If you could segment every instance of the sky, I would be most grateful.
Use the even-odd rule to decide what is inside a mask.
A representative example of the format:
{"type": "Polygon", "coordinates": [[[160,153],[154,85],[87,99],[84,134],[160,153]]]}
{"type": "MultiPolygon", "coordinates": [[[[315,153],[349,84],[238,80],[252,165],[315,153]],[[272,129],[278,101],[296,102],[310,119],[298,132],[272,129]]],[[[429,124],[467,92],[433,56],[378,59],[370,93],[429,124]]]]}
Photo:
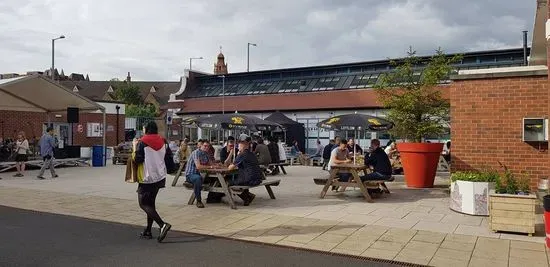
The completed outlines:
{"type": "Polygon", "coordinates": [[[255,0],[51,0],[0,0],[0,73],[21,73],[51,68],[51,39],[64,34],[66,38],[55,42],[55,66],[66,74],[75,73],[89,74],[90,80],[124,79],[129,71],[134,80],[177,81],[189,67],[189,57],[203,57],[203,60],[193,60],[193,69],[211,73],[221,46],[230,73],[247,71],[247,43],[256,43],[258,47],[250,47],[250,71],[375,60],[404,56],[410,45],[421,55],[430,55],[440,46],[445,52],[459,52],[522,47],[522,30],[532,32],[537,0],[290,0],[267,1],[255,0]]]}

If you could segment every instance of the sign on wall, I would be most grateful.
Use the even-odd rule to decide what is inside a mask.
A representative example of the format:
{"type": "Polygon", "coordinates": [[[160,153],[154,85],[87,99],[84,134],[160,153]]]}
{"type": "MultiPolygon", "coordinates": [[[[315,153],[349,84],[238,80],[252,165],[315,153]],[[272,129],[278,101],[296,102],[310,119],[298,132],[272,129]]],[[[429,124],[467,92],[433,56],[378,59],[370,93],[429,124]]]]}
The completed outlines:
{"type": "Polygon", "coordinates": [[[77,128],[77,132],[79,133],[83,133],[84,129],[83,130],[83,125],[82,124],[78,124],[77,128]]]}
{"type": "Polygon", "coordinates": [[[103,135],[103,125],[100,123],[87,123],[87,137],[102,137],[103,135]]]}
{"type": "Polygon", "coordinates": [[[113,132],[115,129],[113,125],[107,125],[107,132],[113,132]]]}

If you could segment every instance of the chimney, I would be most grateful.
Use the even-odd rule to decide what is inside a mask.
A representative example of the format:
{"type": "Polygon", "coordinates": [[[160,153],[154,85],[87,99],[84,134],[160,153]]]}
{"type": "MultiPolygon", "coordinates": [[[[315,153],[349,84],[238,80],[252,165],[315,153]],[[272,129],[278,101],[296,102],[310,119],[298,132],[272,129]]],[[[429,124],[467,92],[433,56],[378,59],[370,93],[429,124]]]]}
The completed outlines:
{"type": "Polygon", "coordinates": [[[129,82],[131,82],[131,79],[130,72],[128,72],[126,81],[129,82]]]}
{"type": "Polygon", "coordinates": [[[530,63],[528,62],[527,61],[527,31],[523,31],[523,65],[526,66],[530,63]]]}

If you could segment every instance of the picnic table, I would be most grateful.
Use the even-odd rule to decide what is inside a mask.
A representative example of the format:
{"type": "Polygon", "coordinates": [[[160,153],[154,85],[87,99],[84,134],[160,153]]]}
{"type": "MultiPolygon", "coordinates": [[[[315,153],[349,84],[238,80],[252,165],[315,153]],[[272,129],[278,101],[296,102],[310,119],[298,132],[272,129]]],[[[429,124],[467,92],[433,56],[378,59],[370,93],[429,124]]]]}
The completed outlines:
{"type": "MultiPolygon", "coordinates": [[[[276,199],[270,186],[278,186],[281,180],[264,180],[261,184],[254,186],[232,186],[228,185],[225,177],[231,175],[235,175],[238,173],[238,169],[229,170],[227,167],[221,165],[217,166],[210,166],[207,168],[201,169],[199,170],[201,174],[204,183],[206,177],[215,177],[216,179],[212,185],[207,185],[204,190],[210,192],[224,193],[228,198],[230,207],[233,209],[237,209],[234,200],[234,196],[237,193],[250,188],[261,186],[265,186],[266,189],[271,199],[276,199]]],[[[192,193],[188,202],[189,205],[193,205],[196,198],[194,193],[192,193]]]]}
{"type": "Polygon", "coordinates": [[[358,187],[363,195],[367,202],[372,203],[373,199],[367,189],[374,186],[369,186],[369,184],[382,187],[385,192],[390,193],[383,180],[379,181],[369,181],[365,183],[362,182],[358,173],[362,171],[366,173],[365,174],[369,171],[368,167],[362,164],[344,163],[346,164],[338,164],[330,166],[330,175],[324,186],[320,195],[320,198],[324,198],[327,192],[331,186],[338,186],[345,187],[349,186],[354,187],[358,187]],[[342,172],[350,173],[352,177],[349,182],[342,182],[338,180],[338,174],[342,172]]]}

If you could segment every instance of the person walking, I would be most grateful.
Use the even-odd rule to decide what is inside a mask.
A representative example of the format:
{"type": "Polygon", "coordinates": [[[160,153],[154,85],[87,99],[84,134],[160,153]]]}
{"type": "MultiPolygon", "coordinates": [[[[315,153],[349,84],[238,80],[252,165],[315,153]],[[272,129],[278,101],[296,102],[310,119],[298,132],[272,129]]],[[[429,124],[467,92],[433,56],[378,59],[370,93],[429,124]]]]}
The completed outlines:
{"type": "Polygon", "coordinates": [[[47,127],[46,132],[40,139],[40,148],[41,156],[44,162],[37,177],[37,178],[42,180],[46,178],[43,177],[46,168],[49,168],[51,173],[52,178],[55,178],[59,176],[55,173],[54,166],[54,149],[56,146],[56,140],[55,142],[53,127],[49,126],[51,127],[47,127]]]}
{"type": "Polygon", "coordinates": [[[16,146],[15,151],[16,149],[16,159],[15,157],[17,173],[13,176],[16,177],[23,177],[25,169],[26,163],[25,163],[28,159],[29,143],[25,136],[24,132],[20,132],[17,137],[16,146]]]}
{"type": "Polygon", "coordinates": [[[163,221],[156,209],[156,198],[160,189],[165,187],[168,165],[165,163],[173,159],[173,155],[166,140],[158,134],[158,128],[155,122],[149,121],[144,128],[145,135],[140,140],[134,139],[132,157],[137,165],[138,186],[137,190],[139,207],[147,214],[147,225],[144,231],[140,234],[141,238],[148,239],[152,239],[152,225],[155,221],[160,228],[160,233],[157,239],[159,243],[163,241],[171,228],[170,224],[163,221]]]}

